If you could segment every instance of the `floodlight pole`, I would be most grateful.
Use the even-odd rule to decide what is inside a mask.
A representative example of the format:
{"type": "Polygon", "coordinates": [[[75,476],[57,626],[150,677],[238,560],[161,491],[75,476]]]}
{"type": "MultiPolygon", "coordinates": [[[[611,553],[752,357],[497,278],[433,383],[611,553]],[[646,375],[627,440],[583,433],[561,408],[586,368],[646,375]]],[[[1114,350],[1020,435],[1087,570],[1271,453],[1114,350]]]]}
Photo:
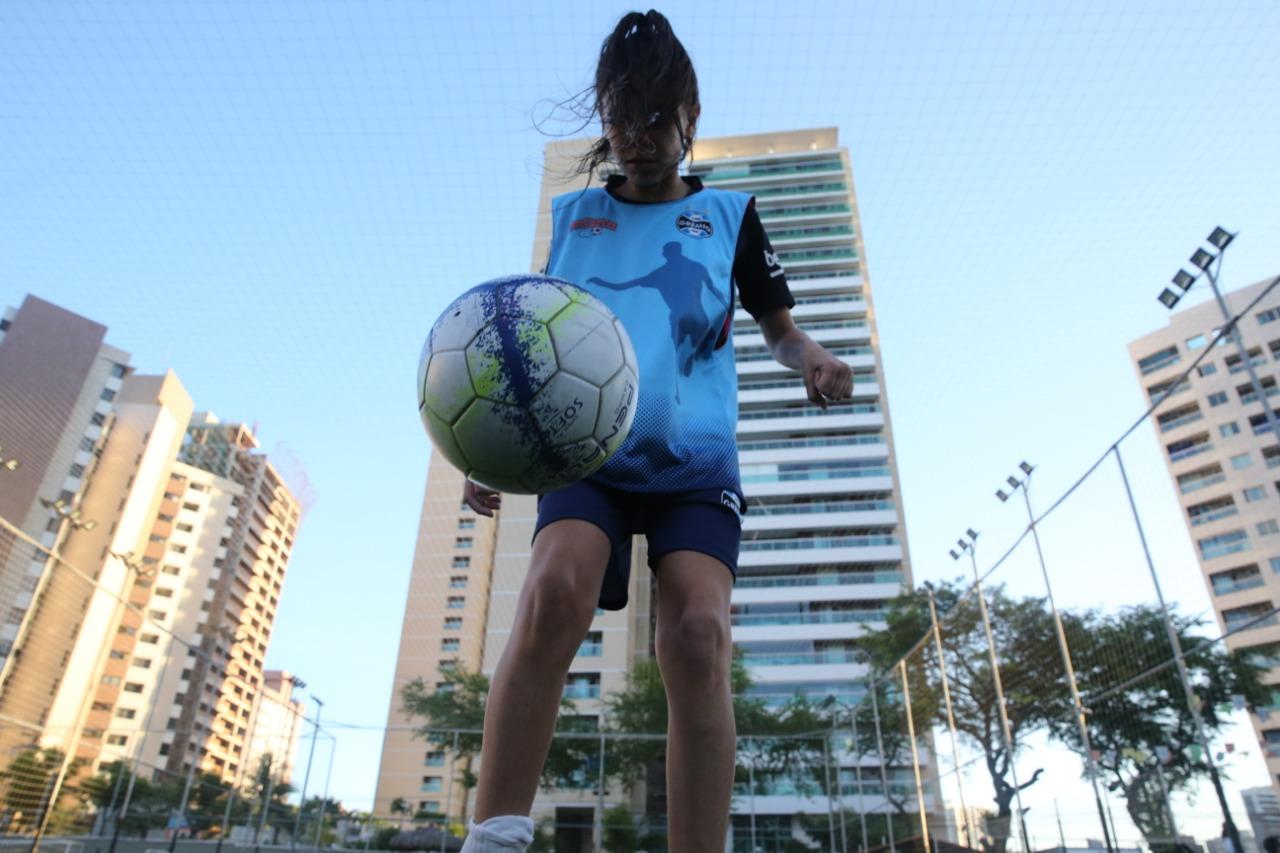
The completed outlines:
{"type": "Polygon", "coordinates": [[[1080,732],[1084,754],[1084,760],[1104,834],[1104,840],[1109,853],[1113,853],[1114,849],[1098,785],[1098,772],[1086,721],[1086,711],[1080,697],[1077,681],[1060,613],[1056,605],[1044,558],[1034,514],[1029,499],[1029,486],[1032,467],[1024,461],[1021,466],[1026,479],[1019,481],[1012,477],[1008,479],[1009,485],[1022,492],[1038,560],[1053,618],[1057,640],[1071,694],[1074,712],[1080,732]]]}
{"type": "MultiPolygon", "coordinates": [[[[1280,422],[1267,399],[1265,392],[1244,342],[1237,323],[1232,321],[1232,316],[1225,300],[1220,291],[1216,275],[1213,270],[1213,261],[1209,261],[1203,269],[1221,313],[1224,323],[1229,325],[1229,333],[1241,358],[1255,393],[1263,408],[1263,412],[1270,429],[1272,440],[1280,444],[1280,422]]],[[[1225,247],[1216,256],[1219,272],[1225,247]]],[[[1241,849],[1236,839],[1237,849],[1241,849]]]]}
{"type": "Polygon", "coordinates": [[[1237,851],[1243,851],[1238,830],[1227,802],[1200,709],[1200,700],[1192,688],[1183,650],[1156,572],[1119,448],[1116,444],[1112,449],[1115,455],[1149,572],[1155,588],[1165,627],[1171,646],[1188,707],[1192,717],[1197,737],[1204,752],[1207,767],[1224,819],[1224,823],[1237,851]]]}

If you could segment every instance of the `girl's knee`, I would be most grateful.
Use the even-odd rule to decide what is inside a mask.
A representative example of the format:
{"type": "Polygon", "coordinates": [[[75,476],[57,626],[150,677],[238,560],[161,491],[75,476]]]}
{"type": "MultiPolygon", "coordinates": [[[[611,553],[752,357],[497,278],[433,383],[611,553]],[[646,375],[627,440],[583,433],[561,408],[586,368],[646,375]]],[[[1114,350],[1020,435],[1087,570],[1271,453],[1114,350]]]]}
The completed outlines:
{"type": "Polygon", "coordinates": [[[658,634],[658,656],[665,675],[702,680],[727,680],[731,655],[731,634],[727,614],[706,608],[689,610],[666,624],[660,626],[658,634]]]}

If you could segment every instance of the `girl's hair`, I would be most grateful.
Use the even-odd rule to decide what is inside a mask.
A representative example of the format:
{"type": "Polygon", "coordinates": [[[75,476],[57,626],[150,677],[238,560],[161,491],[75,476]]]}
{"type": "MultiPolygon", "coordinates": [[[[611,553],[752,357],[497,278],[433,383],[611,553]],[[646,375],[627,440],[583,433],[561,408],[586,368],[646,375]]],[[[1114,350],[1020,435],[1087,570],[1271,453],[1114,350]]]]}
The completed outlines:
{"type": "MultiPolygon", "coordinates": [[[[664,15],[651,9],[648,13],[632,12],[624,15],[602,45],[593,89],[583,93],[582,104],[587,122],[597,115],[620,130],[626,140],[641,140],[655,121],[674,121],[686,152],[693,143],[692,131],[681,123],[679,108],[684,107],[692,114],[700,105],[696,75],[691,59],[664,15]]],[[[607,137],[602,137],[579,159],[575,173],[590,174],[609,160],[611,152],[607,137]]]]}

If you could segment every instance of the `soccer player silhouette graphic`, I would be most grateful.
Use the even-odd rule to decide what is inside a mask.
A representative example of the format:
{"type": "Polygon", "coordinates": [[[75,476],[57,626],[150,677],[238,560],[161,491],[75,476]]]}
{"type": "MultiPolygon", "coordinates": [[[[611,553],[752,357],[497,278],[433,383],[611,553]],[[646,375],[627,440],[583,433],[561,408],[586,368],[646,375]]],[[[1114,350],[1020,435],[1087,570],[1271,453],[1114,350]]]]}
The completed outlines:
{"type": "Polygon", "coordinates": [[[716,291],[713,280],[705,266],[684,256],[679,242],[671,241],[663,246],[664,264],[647,274],[633,280],[615,283],[591,276],[587,282],[615,290],[621,290],[632,287],[649,287],[657,290],[668,306],[671,333],[682,375],[688,377],[691,373],[695,359],[709,357],[722,330],[718,324],[712,324],[703,306],[702,295],[704,288],[710,291],[723,308],[728,309],[727,298],[716,291]]]}

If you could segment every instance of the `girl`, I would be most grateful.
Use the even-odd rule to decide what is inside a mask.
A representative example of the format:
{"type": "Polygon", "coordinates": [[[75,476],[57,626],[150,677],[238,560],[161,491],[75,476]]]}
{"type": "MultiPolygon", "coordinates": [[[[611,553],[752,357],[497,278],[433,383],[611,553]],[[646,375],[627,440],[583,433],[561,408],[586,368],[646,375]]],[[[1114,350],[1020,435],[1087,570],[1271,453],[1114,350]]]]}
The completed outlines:
{"type": "MultiPolygon", "coordinates": [[[[737,382],[730,334],[735,290],[779,363],[801,372],[808,399],[820,406],[852,396],[852,371],[794,326],[789,310],[794,303],[749,195],[710,189],[678,171],[693,142],[701,108],[692,61],[661,13],[627,13],[604,42],[595,78],[593,113],[598,110],[604,134],[579,165],[589,173],[608,160],[618,172],[603,187],[567,194],[553,202],[553,233],[546,273],[577,283],[609,305],[630,333],[640,366],[640,394],[631,433],[600,470],[582,482],[540,497],[530,569],[522,590],[511,636],[493,678],[485,716],[482,760],[475,812],[463,853],[523,850],[533,838],[530,812],[568,669],[598,606],[616,609],[625,604],[630,534],[646,534],[650,567],[658,577],[656,651],[668,699],[667,788],[669,849],[678,853],[724,850],[735,761],[735,729],[730,690],[730,594],[736,570],[742,506],[736,446],[737,382]]],[[[464,499],[478,512],[489,516],[501,505],[499,494],[468,482],[464,499]]]]}

